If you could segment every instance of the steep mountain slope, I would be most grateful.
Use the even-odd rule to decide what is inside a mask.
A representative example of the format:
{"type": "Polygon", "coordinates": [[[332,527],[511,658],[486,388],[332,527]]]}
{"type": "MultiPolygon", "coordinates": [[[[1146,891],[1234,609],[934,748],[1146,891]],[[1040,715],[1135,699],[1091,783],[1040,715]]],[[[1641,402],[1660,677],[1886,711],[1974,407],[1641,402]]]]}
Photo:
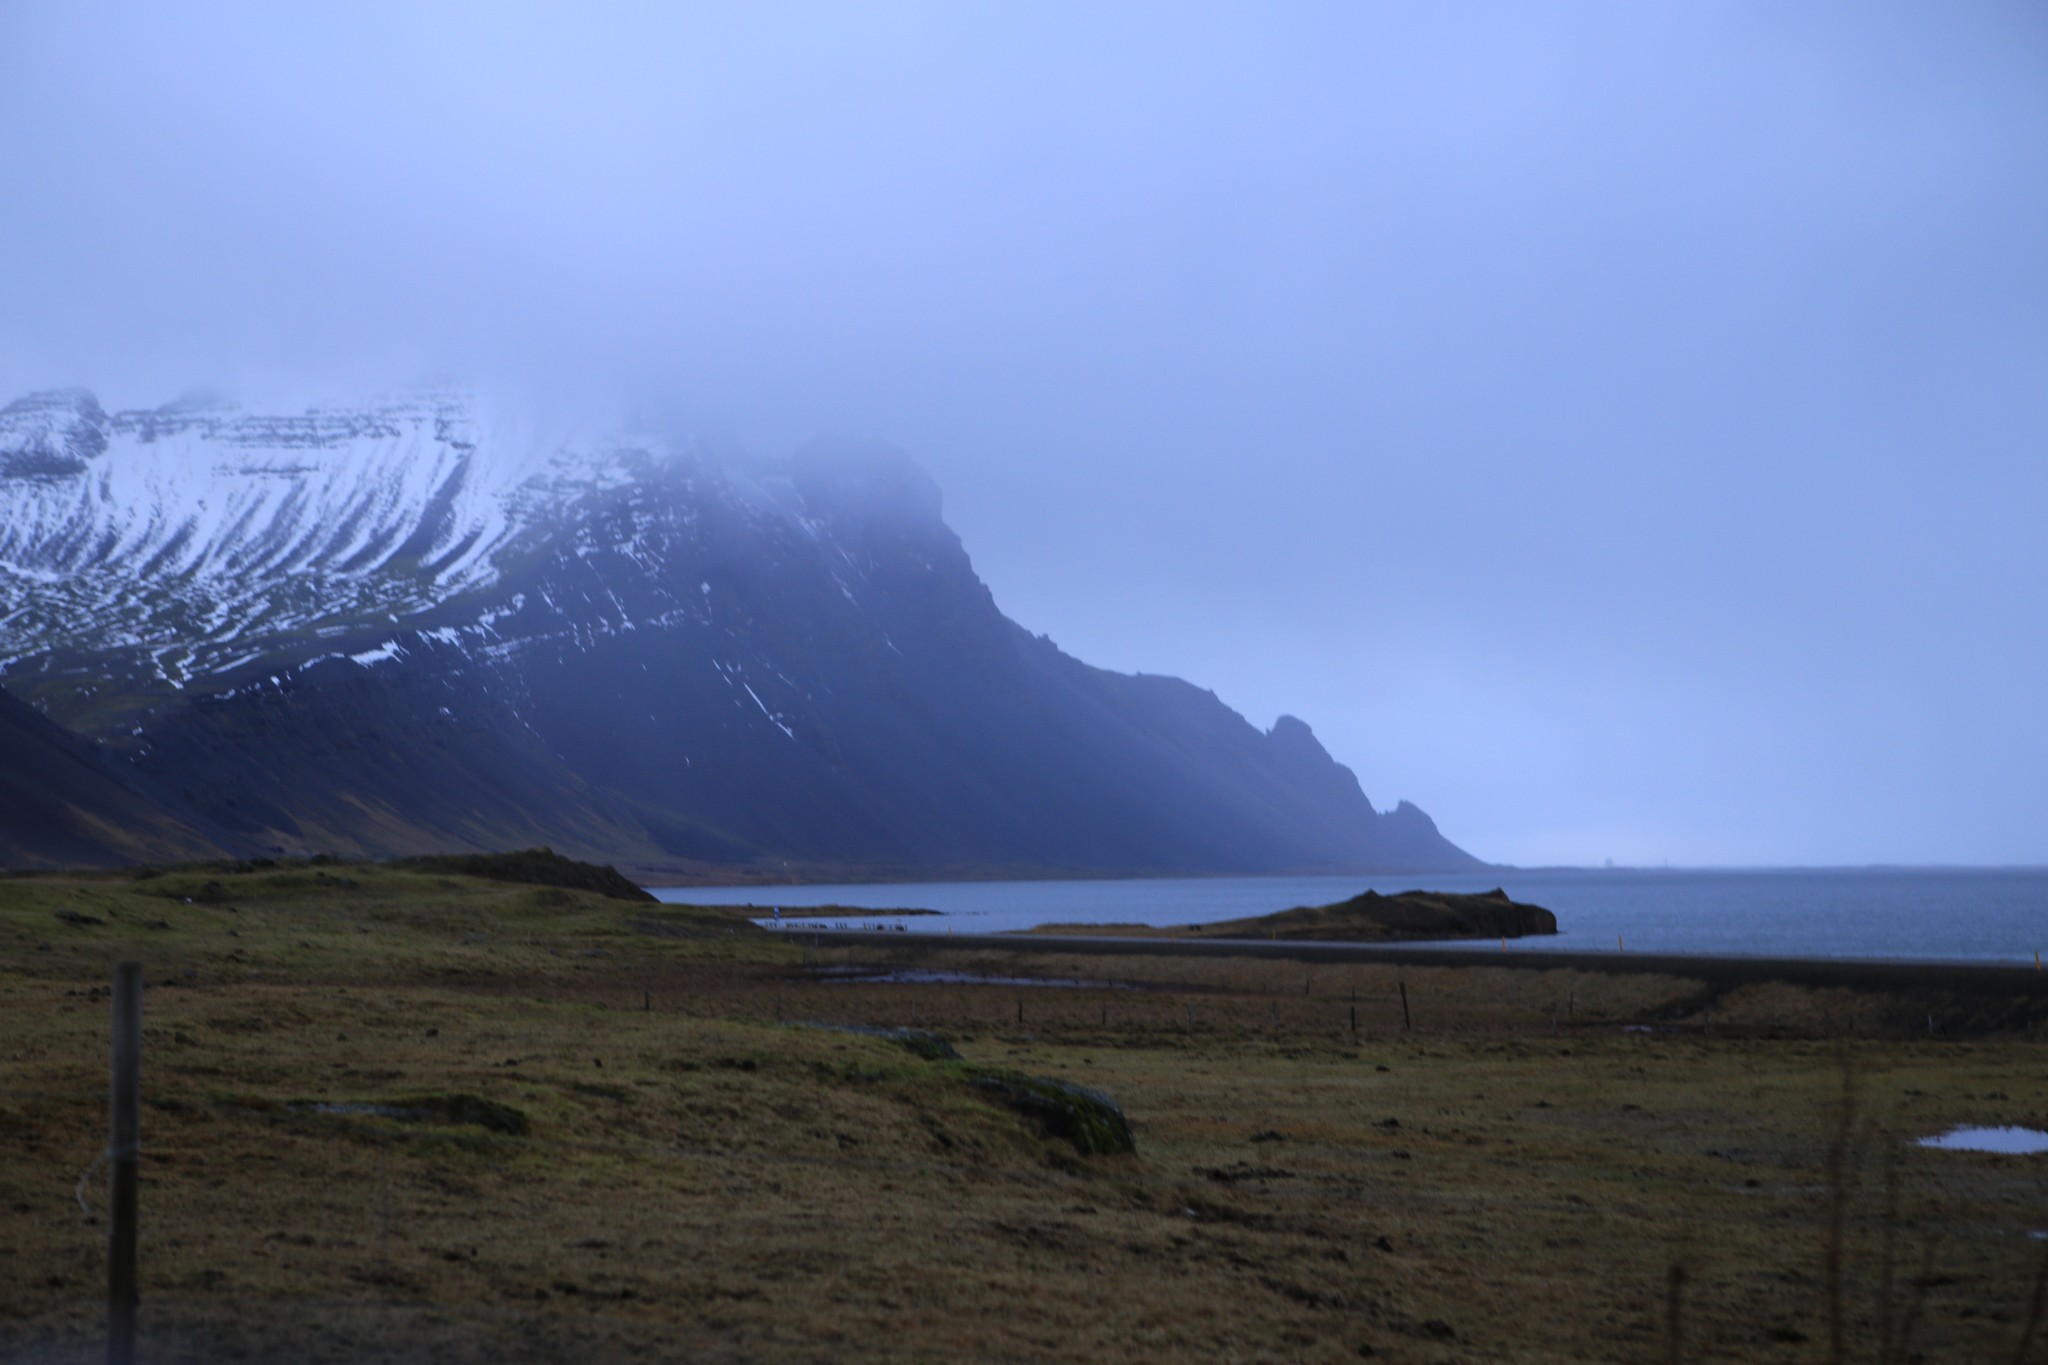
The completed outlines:
{"type": "Polygon", "coordinates": [[[10,695],[0,691],[0,867],[60,867],[217,857],[224,849],[195,816],[104,763],[91,745],[62,730],[10,695]]]}
{"type": "Polygon", "coordinates": [[[801,864],[898,870],[1251,871],[1472,865],[1412,806],[1380,814],[1301,722],[1286,717],[1267,735],[1189,683],[1090,669],[1003,617],[941,516],[938,488],[902,456],[882,448],[819,444],[780,464],[722,463],[652,441],[544,438],[439,395],[280,419],[193,405],[109,416],[85,393],[39,395],[0,411],[0,680],[58,720],[121,745],[133,770],[250,847],[386,853],[553,844],[567,852],[640,866],[801,864]]]}

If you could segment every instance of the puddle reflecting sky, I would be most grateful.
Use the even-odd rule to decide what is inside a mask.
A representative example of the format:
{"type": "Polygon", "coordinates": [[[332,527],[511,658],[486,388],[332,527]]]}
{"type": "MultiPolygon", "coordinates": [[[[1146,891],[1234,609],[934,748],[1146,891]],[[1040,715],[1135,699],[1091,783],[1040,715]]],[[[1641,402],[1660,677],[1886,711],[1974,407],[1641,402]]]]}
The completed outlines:
{"type": "Polygon", "coordinates": [[[1943,1134],[1918,1140],[1921,1146],[1951,1150],[1974,1151],[2007,1154],[2034,1154],[2048,1151],[2048,1132],[2015,1126],[1984,1127],[1980,1126],[1959,1126],[1943,1134]]]}
{"type": "Polygon", "coordinates": [[[908,969],[878,971],[860,968],[824,967],[814,974],[822,979],[858,984],[955,984],[1092,989],[1115,988],[1104,982],[1054,978],[1039,978],[977,974],[936,970],[908,969]]]}

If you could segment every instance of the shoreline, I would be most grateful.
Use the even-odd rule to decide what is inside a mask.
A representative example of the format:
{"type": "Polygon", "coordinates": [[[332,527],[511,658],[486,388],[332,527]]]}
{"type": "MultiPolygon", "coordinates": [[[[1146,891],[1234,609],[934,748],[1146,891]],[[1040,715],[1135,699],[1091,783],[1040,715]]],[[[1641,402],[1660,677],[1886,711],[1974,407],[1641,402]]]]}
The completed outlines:
{"type": "Polygon", "coordinates": [[[1099,869],[1048,869],[1027,867],[977,866],[938,868],[800,865],[781,871],[626,863],[615,865],[648,890],[698,889],[729,890],[760,887],[986,884],[990,883],[1212,881],[1338,877],[1372,878],[1407,877],[1610,875],[1617,877],[1734,877],[1760,875],[2048,874],[2048,864],[1886,863],[1826,865],[1657,866],[1539,865],[1484,864],[1460,868],[1313,869],[1273,872],[1099,869]]]}
{"type": "MultiPolygon", "coordinates": [[[[858,906],[925,906],[946,914],[907,922],[912,930],[980,934],[1138,934],[1162,938],[1189,937],[1202,925],[1225,938],[1268,939],[1270,924],[1235,924],[1340,903],[1369,888],[1385,901],[1412,891],[1427,896],[1483,895],[1500,888],[1514,901],[1543,907],[1557,918],[1558,936],[1510,938],[1510,947],[1555,955],[1625,950],[1681,957],[1752,957],[2031,968],[2037,951],[2048,950],[2048,875],[2005,869],[1921,871],[1641,873],[1550,872],[1454,877],[1218,878],[1077,883],[994,883],[830,889],[661,891],[662,899],[680,903],[785,902],[839,901],[852,919],[858,906]],[[1110,924],[1155,926],[1112,931],[1110,924]]],[[[1397,938],[1405,951],[1414,943],[1490,949],[1500,936],[1496,931],[1466,939],[1460,927],[1403,921],[1397,938]]],[[[1394,942],[1377,931],[1281,923],[1279,933],[1306,941],[1394,942]]]]}
{"type": "Polygon", "coordinates": [[[1281,872],[1186,871],[1142,871],[1111,869],[1079,869],[1057,870],[977,866],[924,869],[909,867],[876,868],[821,865],[750,874],[729,869],[700,872],[628,862],[614,865],[646,890],[748,890],[765,887],[972,885],[1007,883],[1253,880],[1276,878],[1355,878],[1476,876],[1536,871],[1490,864],[1469,868],[1316,869],[1281,872]]]}
{"type": "Polygon", "coordinates": [[[1904,988],[1995,989],[2019,995],[2048,997],[2048,970],[2017,964],[1898,959],[1817,958],[1584,950],[1536,950],[1432,945],[1240,939],[1147,938],[1103,935],[1001,934],[910,934],[807,928],[779,931],[781,937],[799,937],[815,945],[886,947],[901,951],[995,950],[1019,954],[1095,954],[1109,956],[1246,957],[1302,961],[1315,964],[1344,963],[1438,967],[1484,967],[1680,976],[1719,985],[1771,980],[1800,985],[1887,990],[1904,988]]]}

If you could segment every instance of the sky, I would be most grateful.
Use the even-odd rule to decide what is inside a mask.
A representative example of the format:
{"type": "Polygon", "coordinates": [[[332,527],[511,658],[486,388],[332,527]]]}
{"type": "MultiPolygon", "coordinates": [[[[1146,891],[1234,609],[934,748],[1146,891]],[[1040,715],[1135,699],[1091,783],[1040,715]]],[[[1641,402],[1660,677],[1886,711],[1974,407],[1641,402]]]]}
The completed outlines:
{"type": "Polygon", "coordinates": [[[1301,715],[1382,808],[1409,798],[1481,857],[1522,864],[2048,863],[2048,7],[2037,3],[1089,4],[163,6],[0,0],[0,395],[83,384],[111,406],[151,406],[199,384],[244,394],[339,393],[448,377],[537,403],[639,414],[771,457],[824,432],[878,437],[907,449],[940,480],[949,517],[1005,612],[1095,665],[1191,678],[1260,724],[1301,715]]]}

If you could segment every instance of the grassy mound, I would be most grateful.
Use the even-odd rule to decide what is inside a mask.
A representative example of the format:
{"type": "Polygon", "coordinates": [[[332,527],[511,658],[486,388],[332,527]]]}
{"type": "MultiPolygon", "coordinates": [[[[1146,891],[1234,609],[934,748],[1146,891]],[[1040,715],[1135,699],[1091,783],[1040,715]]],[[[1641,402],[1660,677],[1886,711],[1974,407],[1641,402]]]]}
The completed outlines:
{"type": "Polygon", "coordinates": [[[423,855],[395,860],[391,865],[403,869],[437,874],[470,876],[496,881],[590,891],[611,899],[654,903],[658,899],[609,866],[592,864],[566,858],[544,847],[505,853],[479,854],[423,855]]]}
{"type": "Polygon", "coordinates": [[[974,1087],[1038,1123],[1046,1135],[1066,1140],[1082,1155],[1121,1155],[1135,1152],[1134,1136],[1124,1113],[1112,1098],[1101,1091],[1062,1081],[1004,1070],[984,1072],[974,1078],[974,1087]]]}

